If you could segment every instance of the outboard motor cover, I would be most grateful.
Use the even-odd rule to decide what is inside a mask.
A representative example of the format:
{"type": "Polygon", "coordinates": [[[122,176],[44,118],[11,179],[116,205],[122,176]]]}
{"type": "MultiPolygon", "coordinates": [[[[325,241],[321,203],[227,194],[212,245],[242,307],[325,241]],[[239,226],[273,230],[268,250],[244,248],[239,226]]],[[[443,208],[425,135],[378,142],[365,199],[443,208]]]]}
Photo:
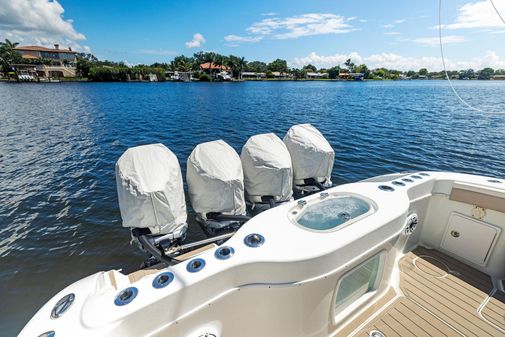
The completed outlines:
{"type": "Polygon", "coordinates": [[[261,202],[263,196],[272,196],[276,202],[281,202],[290,200],[293,194],[292,188],[293,172],[290,154],[286,146],[281,139],[272,133],[257,135],[250,137],[244,146],[241,153],[241,159],[244,172],[244,182],[247,199],[252,202],[261,202]]]}
{"type": "Polygon", "coordinates": [[[194,210],[205,220],[207,213],[221,213],[231,215],[244,215],[246,210],[244,196],[244,188],[242,164],[238,155],[234,149],[222,140],[218,140],[200,144],[195,147],[187,161],[187,180],[190,199],[194,210]]]}
{"type": "Polygon", "coordinates": [[[314,127],[310,124],[300,124],[291,127],[284,138],[284,141],[290,153],[293,167],[295,184],[299,181],[307,179],[313,178],[321,182],[325,182],[331,184],[331,174],[334,162],[335,153],[331,146],[321,133],[314,127]]]}
{"type": "Polygon", "coordinates": [[[174,233],[175,238],[180,237],[187,230],[187,217],[182,176],[177,157],[166,147],[162,144],[151,144],[128,149],[119,159],[116,164],[116,179],[119,204],[124,227],[149,228],[153,234],[165,234],[174,233]]]}

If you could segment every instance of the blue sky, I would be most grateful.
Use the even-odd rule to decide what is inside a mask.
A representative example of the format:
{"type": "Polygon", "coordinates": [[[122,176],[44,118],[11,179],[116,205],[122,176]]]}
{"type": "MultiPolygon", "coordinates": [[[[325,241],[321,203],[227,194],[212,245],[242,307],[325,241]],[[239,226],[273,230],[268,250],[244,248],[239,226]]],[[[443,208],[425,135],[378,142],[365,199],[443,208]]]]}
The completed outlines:
{"type": "MultiPolygon", "coordinates": [[[[373,67],[383,66],[408,70],[425,66],[434,70],[441,68],[440,53],[438,43],[438,0],[415,1],[411,0],[374,1],[370,0],[341,1],[335,0],[301,1],[273,0],[237,1],[190,1],[63,0],[59,2],[44,0],[0,0],[0,39],[7,37],[25,44],[51,45],[55,42],[81,50],[89,50],[100,58],[126,62],[130,64],[166,62],[178,54],[190,55],[201,50],[243,56],[250,60],[270,61],[278,57],[288,60],[289,65],[299,67],[309,63],[327,67],[341,63],[349,56],[357,63],[366,63],[373,67]]],[[[485,67],[505,68],[505,25],[494,10],[490,0],[443,1],[442,20],[446,61],[450,68],[485,67]]],[[[505,0],[494,0],[496,7],[505,19],[505,0]]]]}

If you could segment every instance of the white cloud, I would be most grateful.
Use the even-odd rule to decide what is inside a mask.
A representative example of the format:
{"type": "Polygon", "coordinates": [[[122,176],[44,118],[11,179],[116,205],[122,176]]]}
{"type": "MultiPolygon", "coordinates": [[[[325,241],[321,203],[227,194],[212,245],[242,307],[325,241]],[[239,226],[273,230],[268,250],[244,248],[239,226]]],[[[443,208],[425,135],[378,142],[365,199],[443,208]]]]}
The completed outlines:
{"type": "Polygon", "coordinates": [[[390,32],[385,32],[384,35],[400,35],[400,32],[392,31],[390,32]]]}
{"type": "MultiPolygon", "coordinates": [[[[338,54],[325,56],[312,52],[308,56],[294,59],[289,65],[296,67],[301,67],[310,63],[318,67],[330,67],[343,64],[349,57],[356,64],[365,63],[371,69],[383,67],[390,69],[395,69],[404,71],[411,70],[417,70],[421,68],[426,68],[433,71],[438,71],[443,70],[442,58],[438,57],[408,57],[392,53],[386,53],[374,54],[367,56],[362,56],[355,52],[348,54],[338,54]]],[[[476,69],[481,69],[485,67],[500,68],[505,68],[505,59],[501,58],[493,51],[487,51],[483,56],[472,58],[468,60],[456,60],[449,58],[444,59],[448,70],[458,70],[471,68],[476,69]]]]}
{"type": "Polygon", "coordinates": [[[252,43],[254,42],[258,42],[263,39],[263,36],[242,36],[232,35],[228,35],[224,37],[225,40],[229,42],[248,42],[252,43]]]}
{"type": "Polygon", "coordinates": [[[366,19],[359,19],[358,21],[362,23],[365,23],[369,21],[366,19]]]}
{"type": "Polygon", "coordinates": [[[500,18],[497,11],[505,18],[505,1],[495,0],[494,4],[496,7],[496,12],[490,0],[480,1],[467,3],[458,9],[458,15],[454,23],[447,24],[443,24],[441,28],[450,29],[479,28],[503,28],[505,24],[500,18]]]}
{"type": "Polygon", "coordinates": [[[395,27],[397,25],[402,23],[406,21],[406,19],[398,19],[396,20],[395,20],[391,23],[383,25],[382,27],[387,29],[395,27]]]}
{"type": "Polygon", "coordinates": [[[278,14],[274,12],[267,12],[265,13],[261,13],[261,16],[274,16],[278,14]]]}
{"type": "Polygon", "coordinates": [[[258,42],[265,38],[278,39],[294,39],[305,36],[332,34],[341,34],[350,32],[356,29],[348,23],[357,17],[345,17],[328,13],[310,13],[301,15],[289,17],[278,17],[266,18],[253,24],[247,28],[247,35],[242,36],[234,35],[227,35],[224,40],[239,42],[258,42]]]}
{"type": "Polygon", "coordinates": [[[206,42],[206,40],[203,36],[203,35],[199,33],[195,33],[192,40],[185,43],[186,47],[189,48],[197,48],[201,46],[202,44],[206,42]]]}
{"type": "Polygon", "coordinates": [[[351,58],[354,63],[363,63],[363,58],[359,54],[355,52],[348,54],[339,54],[331,55],[327,56],[319,55],[315,52],[311,52],[308,56],[299,58],[295,58],[291,63],[292,66],[298,67],[302,67],[308,64],[312,64],[318,67],[330,67],[343,64],[347,59],[351,58]]]}
{"type": "Polygon", "coordinates": [[[86,39],[85,35],[75,30],[72,20],[64,18],[64,8],[58,1],[40,0],[21,1],[15,0],[0,0],[0,36],[4,36],[9,39],[22,44],[33,44],[45,46],[51,46],[56,43],[63,47],[71,47],[75,49],[90,50],[87,46],[81,46],[78,42],[86,39]]]}
{"type": "MultiPolygon", "coordinates": [[[[433,46],[439,46],[440,42],[440,41],[439,37],[427,37],[423,38],[417,38],[412,40],[414,43],[422,45],[433,46]]],[[[467,41],[466,40],[464,36],[456,35],[449,35],[447,36],[443,36],[442,39],[442,43],[445,44],[452,44],[459,43],[467,41]]]]}

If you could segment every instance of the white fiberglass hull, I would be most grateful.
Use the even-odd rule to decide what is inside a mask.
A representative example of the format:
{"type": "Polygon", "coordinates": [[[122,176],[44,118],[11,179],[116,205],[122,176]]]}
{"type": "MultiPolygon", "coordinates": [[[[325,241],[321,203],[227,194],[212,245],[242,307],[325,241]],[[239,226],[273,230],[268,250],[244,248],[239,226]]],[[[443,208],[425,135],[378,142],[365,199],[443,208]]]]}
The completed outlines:
{"type": "Polygon", "coordinates": [[[499,235],[505,227],[505,203],[502,210],[499,202],[505,200],[505,181],[479,176],[439,172],[428,172],[422,174],[399,174],[379,177],[360,182],[338,186],[321,193],[304,198],[302,202],[290,202],[259,214],[249,221],[223,245],[234,249],[227,259],[216,258],[216,248],[205,251],[197,257],[204,261],[203,267],[187,261],[146,276],[132,283],[127,276],[117,271],[100,272],[74,283],[53,297],[32,319],[19,336],[36,336],[52,330],[56,336],[177,336],[183,337],[220,336],[337,336],[348,323],[391,287],[398,290],[398,273],[396,262],[405,250],[422,243],[456,256],[461,247],[449,245],[448,228],[452,214],[457,213],[477,224],[486,223],[497,233],[491,239],[473,238],[472,246],[461,253],[466,263],[496,279],[505,278],[505,236],[499,235]],[[345,223],[326,228],[310,228],[309,210],[318,210],[318,204],[344,197],[355,197],[365,202],[365,209],[354,217],[352,212],[336,212],[337,217],[347,217],[345,223]],[[351,299],[342,306],[338,291],[346,276],[367,261],[378,256],[373,285],[349,291],[346,298],[351,299]],[[61,317],[51,320],[51,311],[58,300],[70,293],[75,294],[75,301],[61,317]],[[133,286],[138,292],[129,304],[118,306],[115,302],[119,292],[133,286]],[[157,275],[167,271],[174,277],[164,288],[153,287],[157,275]],[[418,218],[418,228],[406,232],[406,224],[415,212],[418,218]],[[244,239],[251,234],[261,234],[250,241],[244,239]],[[193,272],[188,264],[202,269],[193,272]],[[487,249],[482,261],[479,253],[487,249]],[[258,243],[257,247],[247,246],[251,243],[258,243]]]}

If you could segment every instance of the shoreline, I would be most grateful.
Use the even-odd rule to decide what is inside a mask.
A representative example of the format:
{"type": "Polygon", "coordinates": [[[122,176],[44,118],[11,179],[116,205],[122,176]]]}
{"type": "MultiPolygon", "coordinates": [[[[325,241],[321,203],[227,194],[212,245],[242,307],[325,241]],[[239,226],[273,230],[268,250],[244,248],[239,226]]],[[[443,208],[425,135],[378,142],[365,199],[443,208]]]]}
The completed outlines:
{"type": "MultiPolygon", "coordinates": [[[[35,81],[20,81],[12,79],[0,78],[0,83],[35,83],[39,84],[54,83],[231,83],[254,82],[347,82],[351,83],[360,82],[399,82],[422,81],[447,81],[447,78],[419,79],[368,79],[358,80],[336,79],[256,79],[247,79],[227,81],[181,81],[165,80],[167,81],[144,81],[140,80],[120,81],[95,81],[84,78],[60,78],[57,82],[35,81]]],[[[485,79],[451,79],[451,81],[462,81],[469,82],[467,81],[490,82],[505,82],[505,80],[485,79]]]]}

